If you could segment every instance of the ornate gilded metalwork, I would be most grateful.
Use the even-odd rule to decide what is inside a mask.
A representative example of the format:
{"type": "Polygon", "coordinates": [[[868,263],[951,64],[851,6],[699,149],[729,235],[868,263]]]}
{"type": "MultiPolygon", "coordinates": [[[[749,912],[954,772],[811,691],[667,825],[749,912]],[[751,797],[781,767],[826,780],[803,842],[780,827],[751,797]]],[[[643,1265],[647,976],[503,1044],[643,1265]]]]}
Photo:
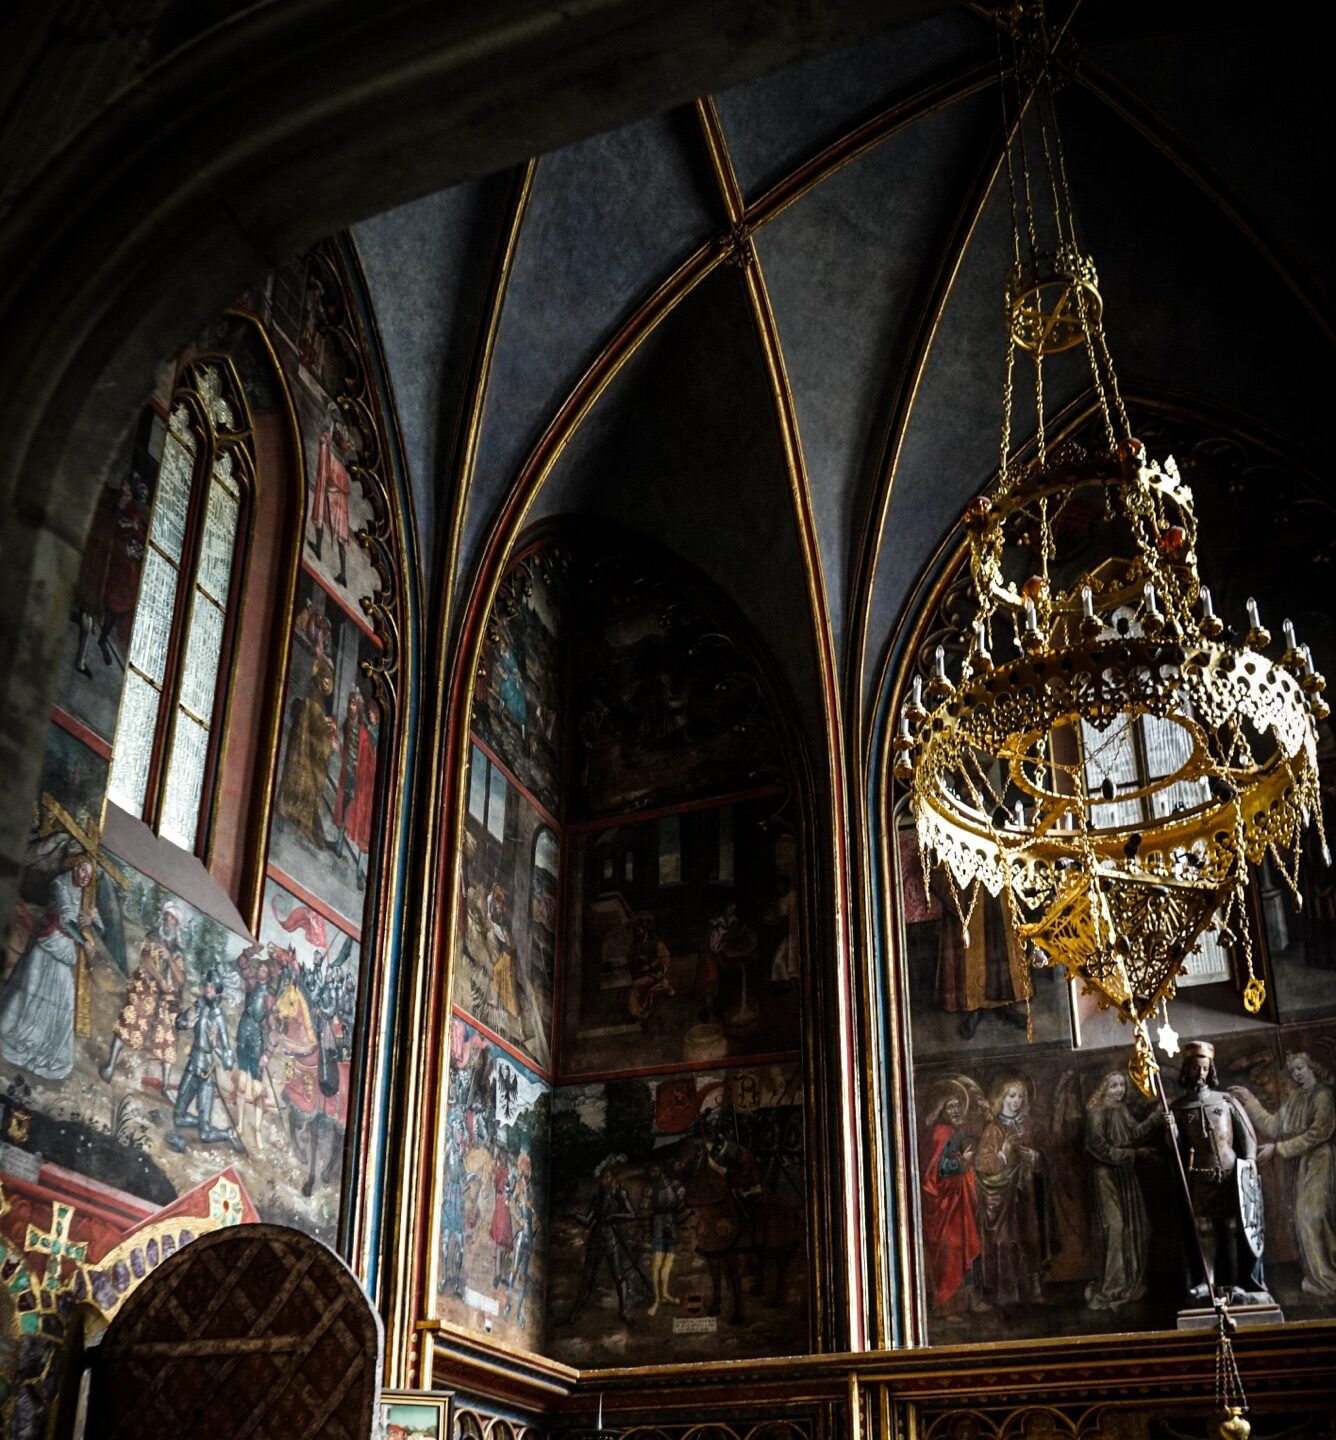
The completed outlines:
{"type": "Polygon", "coordinates": [[[334,399],[355,440],[348,469],[371,508],[371,519],[353,536],[367,555],[378,579],[375,593],[360,600],[381,645],[380,654],[361,663],[381,704],[397,705],[401,652],[402,598],[401,566],[390,497],[390,458],[385,451],[387,428],[366,362],[367,348],[346,289],[337,252],[332,242],[324,242],[307,253],[309,282],[319,295],[318,333],[331,344],[342,366],[342,387],[334,399]]]}
{"type": "Polygon", "coordinates": [[[1009,148],[1015,261],[1006,286],[1008,337],[999,485],[965,508],[972,594],[963,671],[952,677],[940,644],[931,678],[916,677],[898,721],[896,775],[907,783],[925,867],[944,870],[966,932],[981,890],[1002,898],[1034,966],[1057,965],[1138,1029],[1132,1077],[1151,1094],[1155,1064],[1144,1023],[1171,996],[1191,954],[1208,928],[1218,930],[1247,966],[1244,1006],[1256,1012],[1266,995],[1253,963],[1243,900],[1249,867],[1270,856],[1296,896],[1301,840],[1310,823],[1322,834],[1315,724],[1328,714],[1323,681],[1287,620],[1279,655],[1251,600],[1247,626],[1236,633],[1216,614],[1197,567],[1197,525],[1192,495],[1171,456],[1158,464],[1132,434],[1104,335],[1094,266],[1077,246],[1048,80],[1050,46],[1040,6],[1024,5],[1002,16],[1013,54],[1003,76],[1016,86],[1011,132],[1021,179],[1009,148]],[[1084,343],[1104,436],[1091,445],[1046,446],[1043,374],[1046,354],[1084,343]],[[1012,457],[1012,379],[1018,350],[1033,356],[1037,436],[1028,464],[1012,457]],[[1042,155],[1046,175],[1030,175],[1029,154],[1042,155]],[[1039,194],[1051,197],[1051,213],[1040,215],[1039,194]]]}

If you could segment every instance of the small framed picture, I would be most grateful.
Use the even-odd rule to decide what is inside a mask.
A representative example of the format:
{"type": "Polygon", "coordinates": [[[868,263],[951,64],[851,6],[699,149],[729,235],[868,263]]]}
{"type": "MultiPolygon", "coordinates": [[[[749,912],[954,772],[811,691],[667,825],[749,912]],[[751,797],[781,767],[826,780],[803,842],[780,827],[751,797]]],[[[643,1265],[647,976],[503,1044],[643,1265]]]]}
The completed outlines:
{"type": "Polygon", "coordinates": [[[375,1440],[450,1440],[450,1392],[432,1392],[381,1390],[380,1425],[375,1440]]]}

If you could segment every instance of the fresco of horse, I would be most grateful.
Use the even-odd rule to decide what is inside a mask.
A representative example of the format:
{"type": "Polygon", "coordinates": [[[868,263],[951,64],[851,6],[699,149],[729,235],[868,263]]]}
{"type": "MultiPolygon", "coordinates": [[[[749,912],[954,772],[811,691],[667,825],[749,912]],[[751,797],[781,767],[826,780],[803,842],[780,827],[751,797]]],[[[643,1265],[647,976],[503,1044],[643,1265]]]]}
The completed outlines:
{"type": "Polygon", "coordinates": [[[334,1021],[313,1008],[300,982],[289,978],[275,1001],[275,1012],[280,1028],[279,1052],[284,1080],[281,1094],[288,1106],[288,1126],[295,1152],[308,1169],[301,1193],[309,1198],[319,1178],[320,1184],[328,1184],[336,1175],[342,1151],[342,1137],[347,1125],[351,1063],[338,1057],[338,1036],[334,1034],[334,1021]],[[323,1170],[319,1166],[321,1140],[330,1137],[323,1170]]]}
{"type": "Polygon", "coordinates": [[[778,1307],[785,1303],[789,1264],[800,1254],[804,1236],[801,1197],[787,1198],[767,1182],[752,1153],[734,1141],[716,1138],[713,1142],[692,1141],[693,1154],[684,1164],[685,1206],[694,1216],[695,1249],[710,1267],[711,1291],[707,1314],[723,1315],[723,1283],[726,1279],[730,1304],[727,1323],[738,1325],[745,1323],[744,1280],[750,1273],[753,1295],[763,1296],[767,1304],[778,1307]],[[767,1294],[767,1275],[772,1272],[773,1280],[767,1294]]]}

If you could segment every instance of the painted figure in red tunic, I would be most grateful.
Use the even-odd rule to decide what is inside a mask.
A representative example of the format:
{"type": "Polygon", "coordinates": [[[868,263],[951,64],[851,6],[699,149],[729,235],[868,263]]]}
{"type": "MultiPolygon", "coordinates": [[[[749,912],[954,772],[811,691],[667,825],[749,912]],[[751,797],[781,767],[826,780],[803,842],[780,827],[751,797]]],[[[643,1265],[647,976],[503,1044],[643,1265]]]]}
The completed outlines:
{"type": "Polygon", "coordinates": [[[324,534],[327,529],[337,545],[339,557],[339,569],[334,582],[346,586],[346,554],[350,539],[350,512],[351,480],[345,458],[349,448],[347,430],[336,422],[322,434],[320,438],[312,513],[316,540],[309,542],[317,558],[321,557],[324,534]]]}
{"type": "Polygon", "coordinates": [[[968,1108],[968,1097],[962,1086],[951,1085],[933,1109],[930,1119],[931,1126],[922,1169],[924,1236],[934,1308],[946,1316],[958,1318],[962,1309],[981,1309],[975,1286],[981,1247],[977,1220],[977,1187],[973,1169],[975,1141],[963,1128],[968,1108]]]}
{"type": "Polygon", "coordinates": [[[514,1227],[509,1205],[512,1180],[508,1154],[499,1142],[495,1146],[492,1179],[494,1202],[489,1234],[495,1248],[495,1259],[493,1287],[510,1286],[510,1272],[514,1242],[514,1227]]]}
{"type": "Polygon", "coordinates": [[[347,845],[357,865],[359,878],[363,877],[366,857],[370,847],[375,791],[380,712],[375,700],[363,700],[361,692],[355,688],[349,694],[348,712],[343,725],[343,749],[333,819],[341,834],[335,848],[339,852],[347,845]]]}

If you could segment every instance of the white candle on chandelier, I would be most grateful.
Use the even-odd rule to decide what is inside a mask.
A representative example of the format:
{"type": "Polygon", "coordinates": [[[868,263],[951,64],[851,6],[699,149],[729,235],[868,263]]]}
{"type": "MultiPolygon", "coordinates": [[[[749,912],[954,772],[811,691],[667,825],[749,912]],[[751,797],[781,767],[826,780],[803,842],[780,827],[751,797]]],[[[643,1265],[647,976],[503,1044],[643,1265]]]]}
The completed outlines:
{"type": "Polygon", "coordinates": [[[1033,598],[1027,596],[1024,603],[1026,631],[1037,634],[1038,628],[1037,612],[1033,598]]]}
{"type": "Polygon", "coordinates": [[[1216,618],[1215,617],[1210,589],[1202,585],[1200,589],[1200,594],[1203,616],[1208,620],[1216,618]]]}
{"type": "Polygon", "coordinates": [[[1257,602],[1254,598],[1250,597],[1246,602],[1246,606],[1250,627],[1255,630],[1262,629],[1257,602]]]}
{"type": "Polygon", "coordinates": [[[978,654],[983,657],[988,657],[985,622],[981,616],[974,621],[975,647],[978,654]]]}
{"type": "Polygon", "coordinates": [[[1083,585],[1081,589],[1081,595],[1083,618],[1094,618],[1093,592],[1090,585],[1083,585]]]}
{"type": "Polygon", "coordinates": [[[1018,830],[1024,830],[1026,822],[1023,801],[1017,800],[1014,807],[1014,821],[1015,825],[1018,830]]]}
{"type": "Polygon", "coordinates": [[[935,674],[936,678],[943,681],[947,680],[947,676],[944,646],[938,645],[935,649],[935,674]]]}
{"type": "Polygon", "coordinates": [[[1293,651],[1298,649],[1297,639],[1293,623],[1290,619],[1286,618],[1282,623],[1282,627],[1287,649],[1293,651]]]}
{"type": "Polygon", "coordinates": [[[1144,589],[1144,597],[1147,616],[1156,616],[1160,615],[1157,596],[1153,584],[1147,582],[1144,589]]]}
{"type": "Polygon", "coordinates": [[[921,676],[916,674],[913,678],[912,683],[912,705],[918,708],[922,708],[923,690],[923,680],[921,676]]]}
{"type": "Polygon", "coordinates": [[[1302,672],[1305,677],[1313,674],[1313,666],[1310,647],[1306,644],[1300,646],[1300,654],[1302,658],[1302,672]]]}
{"type": "Polygon", "coordinates": [[[912,739],[908,715],[905,710],[901,710],[899,720],[899,737],[903,739],[912,739]]]}

